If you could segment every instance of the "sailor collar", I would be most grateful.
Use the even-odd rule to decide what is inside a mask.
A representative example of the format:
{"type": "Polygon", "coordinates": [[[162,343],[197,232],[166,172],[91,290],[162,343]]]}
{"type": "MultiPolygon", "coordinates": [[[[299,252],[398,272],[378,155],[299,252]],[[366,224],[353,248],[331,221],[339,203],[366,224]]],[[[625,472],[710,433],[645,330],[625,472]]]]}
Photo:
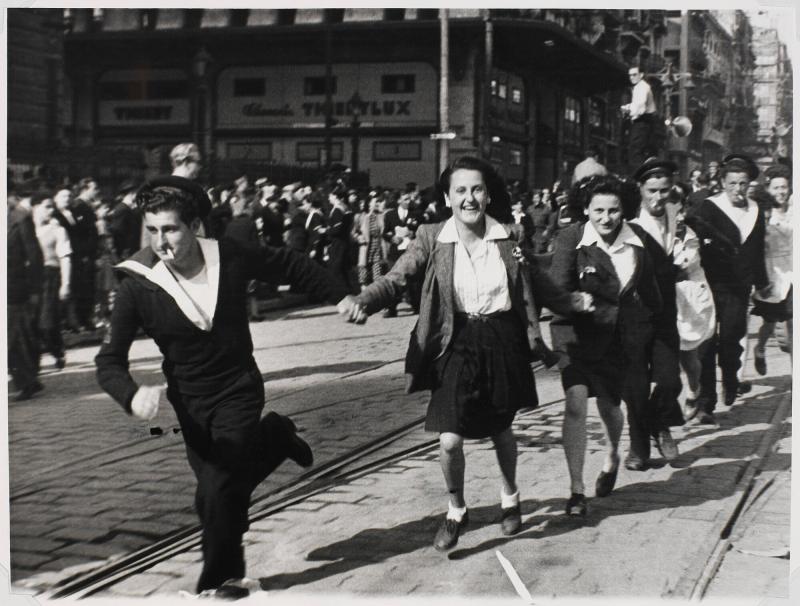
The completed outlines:
{"type": "Polygon", "coordinates": [[[177,280],[164,262],[160,260],[151,267],[133,259],[125,260],[114,267],[130,271],[144,278],[163,289],[174,301],[184,315],[195,325],[202,330],[207,332],[212,329],[219,292],[220,270],[220,264],[219,245],[217,241],[198,237],[197,240],[204,258],[209,284],[214,294],[213,298],[214,302],[209,314],[209,318],[205,317],[191,298],[179,284],[177,280]]]}

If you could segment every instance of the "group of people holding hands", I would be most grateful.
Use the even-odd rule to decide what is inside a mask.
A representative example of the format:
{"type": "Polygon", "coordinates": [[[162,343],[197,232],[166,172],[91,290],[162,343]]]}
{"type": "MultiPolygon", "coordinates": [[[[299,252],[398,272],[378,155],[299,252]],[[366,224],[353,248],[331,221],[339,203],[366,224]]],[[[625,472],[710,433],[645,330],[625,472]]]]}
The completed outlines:
{"type": "MultiPolygon", "coordinates": [[[[584,218],[557,233],[550,270],[544,270],[513,217],[508,189],[489,162],[462,156],[444,170],[436,188],[451,216],[445,220],[421,225],[387,274],[371,276],[357,295],[332,272],[290,247],[247,248],[225,238],[215,241],[196,235],[211,206],[201,187],[175,176],[151,181],[136,196],[151,245],[118,266],[120,282],[109,334],[96,359],[100,384],[130,413],[145,420],[155,414],[161,394],[154,388],[135,384],[128,370],[128,351],[138,328],[143,328],[163,352],[168,398],[178,414],[198,486],[196,504],[203,528],[204,567],[197,588],[235,597],[247,592],[237,580],[244,576],[243,534],[247,528],[247,508],[253,487],[286,458],[308,466],[314,458],[290,419],[272,412],[262,418],[264,386],[254,360],[246,313],[246,286],[251,279],[293,284],[335,304],[346,321],[363,324],[371,313],[394,306],[411,284],[419,284],[419,315],[411,336],[405,363],[408,391],[431,390],[424,429],[439,434],[440,462],[448,497],[448,509],[432,543],[438,551],[454,547],[469,518],[464,492],[464,439],[492,439],[501,475],[499,519],[503,535],[513,535],[521,529],[520,492],[516,477],[517,447],[511,425],[518,410],[538,406],[532,362],[558,363],[565,395],[563,435],[570,490],[564,509],[568,515],[588,515],[584,473],[587,402],[595,397],[606,436],[605,461],[595,484],[596,497],[612,493],[620,465],[637,472],[650,466],[651,442],[668,462],[679,456],[670,429],[693,417],[711,424],[716,400],[716,358],[722,369],[724,400],[729,406],[735,400],[748,300],[754,285],[763,301],[784,310],[792,288],[777,303],[765,262],[764,243],[768,229],[764,213],[746,194],[756,166],[743,156],[728,156],[722,166],[723,191],[685,214],[672,162],[652,158],[644,162],[634,174],[636,185],[611,174],[584,177],[570,189],[570,202],[584,218]],[[620,402],[625,401],[631,446],[623,462],[619,446],[625,421],[620,402]],[[538,319],[543,306],[554,314],[548,346],[538,319]],[[686,409],[679,405],[682,364],[689,382],[686,409]]],[[[364,216],[366,230],[378,230],[377,221],[364,216]]],[[[774,314],[768,321],[784,321],[786,315],[774,314]]]]}

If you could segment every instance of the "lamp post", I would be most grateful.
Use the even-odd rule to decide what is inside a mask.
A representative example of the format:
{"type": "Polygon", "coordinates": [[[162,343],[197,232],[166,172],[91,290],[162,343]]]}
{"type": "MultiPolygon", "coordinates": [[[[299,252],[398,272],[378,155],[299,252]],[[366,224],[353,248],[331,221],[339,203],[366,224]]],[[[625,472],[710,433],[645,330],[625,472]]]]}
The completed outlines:
{"type": "Polygon", "coordinates": [[[211,176],[213,165],[210,136],[210,130],[207,125],[208,69],[212,61],[212,57],[205,48],[201,47],[192,59],[192,72],[195,78],[196,96],[196,104],[193,139],[198,143],[202,154],[204,171],[207,176],[211,176]]]}
{"type": "Polygon", "coordinates": [[[361,109],[362,100],[357,90],[348,101],[348,106],[352,117],[351,126],[351,169],[354,175],[359,171],[359,133],[361,109]]]}

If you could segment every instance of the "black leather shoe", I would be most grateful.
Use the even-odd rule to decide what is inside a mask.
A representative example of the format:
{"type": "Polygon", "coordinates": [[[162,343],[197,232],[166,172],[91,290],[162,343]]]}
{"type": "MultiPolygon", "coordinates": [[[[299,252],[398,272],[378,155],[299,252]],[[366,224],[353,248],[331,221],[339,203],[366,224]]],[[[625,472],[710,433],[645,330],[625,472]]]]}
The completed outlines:
{"type": "Polygon", "coordinates": [[[306,468],[313,465],[313,454],[309,444],[297,435],[297,429],[295,424],[289,417],[280,415],[281,420],[287,433],[286,453],[288,457],[302,467],[306,468]]]}
{"type": "Polygon", "coordinates": [[[754,360],[754,366],[759,375],[763,376],[766,375],[767,371],[766,359],[763,350],[759,351],[758,348],[754,348],[753,354],[754,360]]]}
{"type": "Polygon", "coordinates": [[[634,471],[643,471],[647,469],[647,465],[645,461],[639,456],[635,454],[631,453],[626,457],[624,465],[625,465],[626,469],[634,471]]]}
{"type": "Polygon", "coordinates": [[[752,386],[751,382],[747,381],[740,381],[737,387],[736,392],[738,396],[742,396],[748,394],[752,390],[752,386]]]}
{"type": "Polygon", "coordinates": [[[509,508],[501,508],[501,527],[503,535],[508,536],[516,534],[520,530],[521,524],[521,512],[519,504],[509,508]]]}
{"type": "Polygon", "coordinates": [[[214,589],[213,597],[220,600],[233,601],[245,598],[250,595],[249,589],[238,584],[234,581],[227,581],[215,590],[214,589]]]}
{"type": "Polygon", "coordinates": [[[656,436],[656,444],[659,452],[666,461],[670,462],[676,459],[679,454],[676,442],[668,429],[662,429],[656,436]]]}
{"type": "Polygon", "coordinates": [[[446,551],[453,547],[457,544],[460,532],[465,528],[468,523],[468,512],[466,512],[460,522],[450,519],[446,517],[436,534],[433,545],[436,550],[441,551],[446,551]]]}
{"type": "Polygon", "coordinates": [[[616,481],[618,470],[618,466],[611,472],[601,471],[596,480],[595,491],[595,495],[598,497],[604,497],[609,495],[613,490],[616,481]]]}
{"type": "Polygon", "coordinates": [[[724,389],[724,404],[729,407],[733,405],[737,398],[738,385],[737,388],[724,389]]]}
{"type": "Polygon", "coordinates": [[[397,317],[397,310],[393,308],[387,308],[383,313],[383,317],[386,318],[392,318],[397,317]]]}
{"type": "Polygon", "coordinates": [[[573,517],[586,517],[587,513],[587,504],[585,495],[578,493],[572,493],[566,505],[565,511],[566,515],[573,517]]]}
{"type": "Polygon", "coordinates": [[[37,380],[36,380],[24,388],[13,398],[13,401],[25,401],[32,398],[37,393],[44,389],[44,386],[37,380]]]}

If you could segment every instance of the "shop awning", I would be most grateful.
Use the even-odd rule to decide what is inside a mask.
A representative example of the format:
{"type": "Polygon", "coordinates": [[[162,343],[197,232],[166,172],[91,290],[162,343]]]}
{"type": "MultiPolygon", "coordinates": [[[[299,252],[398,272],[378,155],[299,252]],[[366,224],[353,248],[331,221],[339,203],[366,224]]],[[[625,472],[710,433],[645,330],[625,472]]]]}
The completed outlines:
{"type": "Polygon", "coordinates": [[[494,21],[494,42],[495,64],[501,64],[505,67],[528,70],[569,87],[590,94],[620,89],[628,86],[627,71],[628,67],[612,55],[601,50],[555,23],[539,20],[500,19],[494,21]]]}

